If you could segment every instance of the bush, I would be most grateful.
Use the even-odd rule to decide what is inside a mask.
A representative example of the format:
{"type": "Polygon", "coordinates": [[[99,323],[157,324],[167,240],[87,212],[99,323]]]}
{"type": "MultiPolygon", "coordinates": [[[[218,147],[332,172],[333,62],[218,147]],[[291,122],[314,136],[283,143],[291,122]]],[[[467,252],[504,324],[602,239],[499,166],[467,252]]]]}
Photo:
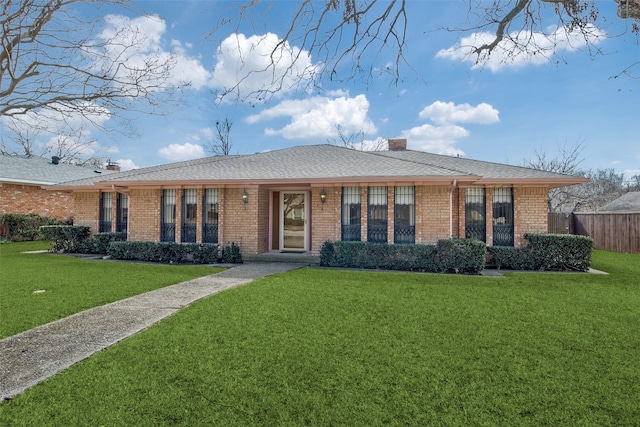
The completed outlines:
{"type": "Polygon", "coordinates": [[[69,225],[72,223],[71,219],[64,221],[52,218],[44,217],[34,214],[4,214],[0,216],[0,224],[4,224],[7,228],[7,239],[14,241],[37,240],[43,239],[40,229],[41,226],[54,225],[69,225]]]}
{"type": "Polygon", "coordinates": [[[86,226],[58,225],[54,225],[50,226],[41,226],[40,229],[43,238],[52,242],[52,250],[56,252],[77,252],[76,248],[85,244],[80,242],[85,241],[90,234],[90,227],[86,226]]]}
{"type": "Polygon", "coordinates": [[[529,247],[520,248],[503,246],[496,246],[492,247],[487,247],[487,261],[486,266],[491,268],[521,270],[532,270],[536,269],[535,259],[529,247]]]}
{"type": "MultiPolygon", "coordinates": [[[[320,265],[330,267],[396,270],[404,271],[437,272],[446,271],[464,273],[476,272],[474,268],[463,265],[458,268],[443,268],[437,261],[437,247],[432,245],[410,244],[386,244],[362,242],[326,241],[323,245],[320,252],[320,265]]],[[[480,257],[476,254],[475,258],[480,257]]]]}
{"type": "Polygon", "coordinates": [[[206,264],[218,261],[219,249],[217,245],[208,244],[192,243],[186,244],[172,243],[139,242],[119,241],[112,241],[109,245],[108,253],[113,259],[126,260],[136,260],[149,262],[170,263],[185,263],[206,264]]]}
{"type": "Polygon", "coordinates": [[[531,251],[535,264],[535,268],[539,270],[556,271],[586,271],[590,268],[592,248],[594,243],[592,238],[584,236],[557,234],[525,234],[524,237],[529,243],[528,247],[531,251]]]}
{"type": "Polygon", "coordinates": [[[486,245],[482,241],[474,239],[452,239],[448,240],[439,240],[436,246],[436,259],[438,271],[448,273],[478,274],[484,269],[486,257],[486,245]]]}
{"type": "Polygon", "coordinates": [[[233,242],[229,243],[222,249],[221,262],[224,263],[243,263],[242,257],[239,246],[233,242]]]}

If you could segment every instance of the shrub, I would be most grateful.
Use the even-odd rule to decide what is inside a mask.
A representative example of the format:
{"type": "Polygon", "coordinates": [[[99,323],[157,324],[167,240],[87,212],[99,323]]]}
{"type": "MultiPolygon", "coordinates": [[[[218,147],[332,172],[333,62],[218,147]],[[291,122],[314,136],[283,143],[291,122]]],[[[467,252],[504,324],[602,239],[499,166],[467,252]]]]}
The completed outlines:
{"type": "Polygon", "coordinates": [[[235,242],[231,242],[224,246],[222,250],[221,263],[243,263],[242,257],[239,246],[235,242]]]}
{"type": "Polygon", "coordinates": [[[456,239],[444,240],[438,240],[436,247],[437,258],[436,256],[438,272],[455,273],[478,274],[484,269],[486,257],[486,245],[482,241],[474,239],[456,239]]]}
{"type": "Polygon", "coordinates": [[[560,234],[525,234],[524,237],[529,243],[528,247],[530,248],[535,264],[535,268],[540,270],[557,271],[587,271],[590,267],[593,244],[593,239],[585,236],[568,235],[560,234]]]}
{"type": "Polygon", "coordinates": [[[86,226],[58,225],[54,225],[50,226],[41,226],[40,228],[43,238],[52,242],[52,250],[56,252],[76,252],[76,248],[83,243],[79,242],[86,240],[90,233],[90,227],[86,226]]]}
{"type": "Polygon", "coordinates": [[[136,260],[149,262],[170,263],[188,263],[205,264],[218,261],[219,249],[217,245],[208,244],[192,243],[187,244],[173,243],[140,242],[118,241],[112,241],[109,245],[108,253],[113,259],[126,260],[136,260]]]}
{"type": "MultiPolygon", "coordinates": [[[[323,244],[320,253],[320,266],[351,268],[376,269],[429,272],[447,271],[441,268],[436,261],[437,253],[436,247],[432,245],[410,244],[386,244],[349,241],[350,242],[340,241],[335,242],[327,241],[323,244]]],[[[461,268],[457,270],[452,268],[452,272],[469,272],[469,268],[461,268]]]]}
{"type": "Polygon", "coordinates": [[[529,247],[520,248],[503,246],[494,246],[492,247],[487,247],[487,267],[501,269],[499,268],[518,270],[535,270],[535,260],[529,247]]]}
{"type": "Polygon", "coordinates": [[[40,229],[41,226],[54,225],[70,225],[73,220],[62,221],[57,219],[40,216],[36,214],[4,214],[0,216],[0,224],[4,224],[7,228],[7,238],[14,241],[35,240],[43,239],[40,229]]]}

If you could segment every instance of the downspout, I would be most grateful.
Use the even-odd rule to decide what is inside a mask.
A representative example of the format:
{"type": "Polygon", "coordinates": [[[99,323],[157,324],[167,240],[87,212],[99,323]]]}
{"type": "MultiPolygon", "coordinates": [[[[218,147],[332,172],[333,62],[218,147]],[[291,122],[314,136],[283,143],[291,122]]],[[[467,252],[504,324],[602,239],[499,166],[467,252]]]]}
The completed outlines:
{"type": "Polygon", "coordinates": [[[452,187],[450,189],[450,198],[449,202],[450,214],[450,220],[449,237],[450,241],[453,237],[453,192],[457,184],[457,180],[455,178],[452,183],[452,187]]]}

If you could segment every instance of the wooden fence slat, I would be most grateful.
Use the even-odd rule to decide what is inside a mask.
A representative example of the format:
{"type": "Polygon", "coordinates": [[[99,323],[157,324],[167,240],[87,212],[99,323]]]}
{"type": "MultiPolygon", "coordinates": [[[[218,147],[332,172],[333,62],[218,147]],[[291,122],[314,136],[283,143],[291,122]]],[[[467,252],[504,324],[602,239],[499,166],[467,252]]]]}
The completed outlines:
{"type": "MultiPolygon", "coordinates": [[[[590,236],[594,241],[595,248],[620,252],[640,253],[640,213],[573,213],[572,216],[574,227],[573,234],[590,236]]],[[[556,232],[551,230],[551,224],[548,232],[556,232]]]]}

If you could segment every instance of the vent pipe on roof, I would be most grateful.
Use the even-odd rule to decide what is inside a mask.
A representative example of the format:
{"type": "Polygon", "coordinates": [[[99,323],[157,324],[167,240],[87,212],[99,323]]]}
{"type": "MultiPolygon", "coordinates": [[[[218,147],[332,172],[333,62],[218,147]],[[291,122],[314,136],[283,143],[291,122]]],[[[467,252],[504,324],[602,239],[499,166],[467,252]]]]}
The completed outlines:
{"type": "Polygon", "coordinates": [[[391,151],[401,151],[406,150],[407,144],[407,140],[405,139],[389,139],[388,142],[388,150],[391,151]]]}
{"type": "Polygon", "coordinates": [[[54,165],[58,165],[60,161],[60,157],[56,156],[52,156],[51,161],[52,164],[54,165]]]}

